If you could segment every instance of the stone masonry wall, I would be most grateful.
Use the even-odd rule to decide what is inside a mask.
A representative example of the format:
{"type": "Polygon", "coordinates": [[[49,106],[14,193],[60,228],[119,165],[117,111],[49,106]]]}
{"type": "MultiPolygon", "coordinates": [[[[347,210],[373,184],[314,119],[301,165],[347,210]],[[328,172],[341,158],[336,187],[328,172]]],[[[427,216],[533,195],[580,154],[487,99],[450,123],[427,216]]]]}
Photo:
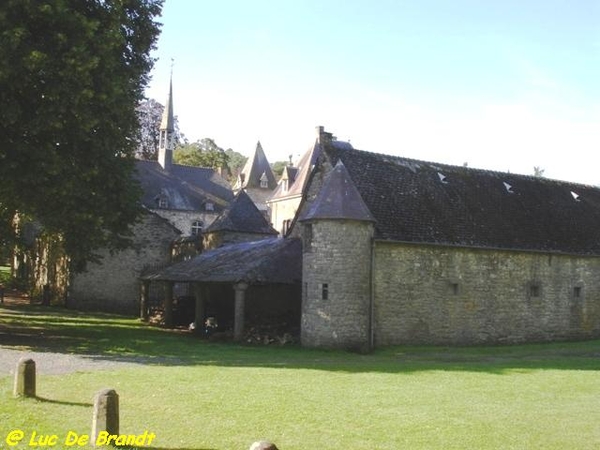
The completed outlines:
{"type": "Polygon", "coordinates": [[[217,217],[219,213],[213,212],[190,211],[184,210],[154,209],[151,211],[167,220],[181,232],[183,236],[192,236],[192,223],[195,221],[200,221],[203,225],[203,229],[206,229],[217,217]]]}
{"type": "Polygon", "coordinates": [[[311,224],[303,223],[304,236],[303,249],[303,269],[301,339],[304,346],[336,347],[360,349],[368,346],[369,336],[370,260],[371,248],[372,224],[364,222],[333,220],[318,220],[311,224]]]}
{"type": "Polygon", "coordinates": [[[136,224],[134,228],[134,242],[132,248],[111,255],[106,251],[100,264],[90,263],[86,272],[74,275],[72,281],[69,299],[69,305],[77,309],[96,310],[134,315],[139,314],[139,282],[138,278],[145,268],[165,265],[170,259],[170,244],[178,235],[175,229],[163,219],[153,214],[146,214],[140,223],[136,224]]]}
{"type": "Polygon", "coordinates": [[[600,258],[493,250],[484,250],[376,242],[375,254],[374,301],[375,345],[409,344],[456,344],[505,343],[589,338],[600,336],[600,258]]]}

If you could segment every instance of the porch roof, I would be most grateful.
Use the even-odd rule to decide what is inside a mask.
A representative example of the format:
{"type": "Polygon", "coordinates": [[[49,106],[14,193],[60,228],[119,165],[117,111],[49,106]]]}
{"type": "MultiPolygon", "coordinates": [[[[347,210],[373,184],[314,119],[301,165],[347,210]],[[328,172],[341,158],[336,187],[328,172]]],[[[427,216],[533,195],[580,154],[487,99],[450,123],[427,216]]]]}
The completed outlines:
{"type": "Polygon", "coordinates": [[[233,244],[207,251],[191,259],[173,264],[164,268],[147,273],[140,277],[142,280],[153,281],[192,282],[246,282],[250,284],[291,284],[300,282],[302,273],[301,251],[301,240],[293,238],[269,238],[263,240],[233,244]]]}

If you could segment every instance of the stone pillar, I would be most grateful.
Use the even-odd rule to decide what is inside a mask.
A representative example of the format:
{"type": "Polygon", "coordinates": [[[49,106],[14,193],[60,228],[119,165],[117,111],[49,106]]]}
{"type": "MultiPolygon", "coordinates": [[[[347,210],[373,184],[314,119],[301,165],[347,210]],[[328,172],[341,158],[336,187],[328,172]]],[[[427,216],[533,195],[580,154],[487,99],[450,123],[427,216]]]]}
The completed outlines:
{"type": "Polygon", "coordinates": [[[21,358],[17,364],[14,383],[14,396],[17,397],[21,396],[28,397],[36,397],[36,369],[35,360],[28,358],[21,358]]]}
{"type": "Polygon", "coordinates": [[[239,341],[243,338],[244,326],[244,315],[245,297],[245,293],[248,287],[248,283],[241,282],[234,285],[235,295],[234,318],[234,340],[239,341]]]}
{"type": "Polygon", "coordinates": [[[146,280],[141,282],[140,289],[140,318],[145,321],[147,321],[149,317],[149,299],[150,281],[146,280]]]}
{"type": "Polygon", "coordinates": [[[174,282],[165,282],[165,288],[163,305],[164,321],[164,326],[168,328],[173,328],[173,294],[174,282]]]}
{"type": "Polygon", "coordinates": [[[196,333],[200,334],[204,331],[204,327],[206,306],[206,287],[199,283],[194,283],[195,307],[195,315],[196,333]]]}
{"type": "Polygon", "coordinates": [[[94,404],[91,441],[95,447],[99,433],[105,431],[110,435],[119,435],[119,397],[115,390],[111,389],[105,389],[98,392],[94,398],[94,404]]]}

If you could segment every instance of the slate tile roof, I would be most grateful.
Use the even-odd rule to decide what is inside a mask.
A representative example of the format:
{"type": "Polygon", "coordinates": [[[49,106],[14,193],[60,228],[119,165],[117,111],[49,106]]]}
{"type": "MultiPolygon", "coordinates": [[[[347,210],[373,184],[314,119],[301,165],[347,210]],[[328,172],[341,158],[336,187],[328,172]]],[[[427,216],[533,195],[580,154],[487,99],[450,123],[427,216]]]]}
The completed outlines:
{"type": "Polygon", "coordinates": [[[245,165],[237,179],[233,189],[236,191],[245,188],[261,188],[261,179],[266,178],[268,189],[273,190],[277,187],[277,182],[270,165],[267,159],[261,144],[258,142],[254,153],[247,161],[245,165]]]}
{"type": "Polygon", "coordinates": [[[327,145],[325,154],[332,164],[342,161],[365,203],[375,218],[376,238],[387,240],[493,248],[544,251],[590,255],[600,255],[600,188],[543,178],[439,164],[327,145]]]}
{"type": "Polygon", "coordinates": [[[140,278],[152,281],[194,282],[224,282],[235,283],[241,281],[254,284],[272,283],[291,284],[300,282],[302,274],[301,241],[297,239],[268,238],[258,241],[233,244],[207,251],[189,260],[176,263],[165,268],[151,272],[140,278]]]}
{"type": "Polygon", "coordinates": [[[373,222],[374,219],[361,197],[341,160],[340,159],[336,165],[326,178],[323,185],[315,199],[306,212],[299,220],[330,219],[342,219],[373,222]]]}
{"type": "Polygon", "coordinates": [[[142,198],[143,205],[154,210],[158,206],[157,199],[160,195],[168,201],[169,209],[184,210],[203,210],[206,202],[214,203],[215,211],[220,211],[232,200],[233,194],[227,182],[212,169],[195,167],[173,164],[169,171],[165,171],[157,161],[141,161],[136,161],[136,176],[140,183],[143,191],[142,198]]]}
{"type": "Polygon", "coordinates": [[[204,232],[227,231],[246,233],[266,234],[277,235],[277,231],[273,229],[245,191],[241,190],[229,205],[204,232]]]}

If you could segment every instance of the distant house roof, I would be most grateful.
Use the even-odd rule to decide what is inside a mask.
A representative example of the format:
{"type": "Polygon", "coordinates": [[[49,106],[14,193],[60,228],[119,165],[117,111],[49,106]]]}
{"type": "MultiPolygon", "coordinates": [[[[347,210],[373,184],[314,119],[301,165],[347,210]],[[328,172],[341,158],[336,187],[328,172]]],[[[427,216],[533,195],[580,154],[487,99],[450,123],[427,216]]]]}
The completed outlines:
{"type": "Polygon", "coordinates": [[[252,156],[247,161],[244,167],[240,173],[236,182],[233,188],[236,191],[246,188],[263,188],[261,181],[262,180],[266,181],[267,188],[271,190],[275,189],[277,183],[274,175],[260,142],[258,142],[255,150],[252,156]]]}
{"type": "Polygon", "coordinates": [[[136,176],[140,183],[143,191],[142,202],[146,207],[153,209],[157,208],[159,199],[166,200],[169,209],[182,210],[203,210],[207,202],[213,203],[216,211],[222,210],[233,198],[233,194],[227,182],[217,173],[212,169],[187,166],[172,164],[170,171],[165,171],[157,161],[141,161],[136,161],[136,176]]]}
{"type": "Polygon", "coordinates": [[[332,166],[341,160],[365,204],[375,219],[376,235],[378,239],[427,243],[600,255],[600,188],[536,177],[446,165],[326,145],[325,153],[332,166]]]}
{"type": "MultiPolygon", "coordinates": [[[[269,201],[275,201],[291,197],[301,196],[308,182],[311,173],[322,151],[322,145],[318,138],[315,142],[300,159],[295,167],[287,167],[282,175],[282,180],[287,180],[287,183],[280,183],[269,201]]],[[[328,145],[341,149],[352,149],[351,143],[334,140],[328,145]]]]}
{"type": "Polygon", "coordinates": [[[263,240],[229,245],[205,252],[189,260],[174,264],[163,269],[154,271],[144,275],[142,279],[153,281],[193,282],[245,282],[253,284],[273,283],[292,284],[300,281],[302,275],[301,252],[301,243],[299,239],[268,238],[263,240]]]}
{"type": "Polygon", "coordinates": [[[278,235],[277,231],[273,229],[245,191],[241,189],[229,205],[205,231],[206,232],[226,231],[246,233],[265,234],[278,235]]]}

